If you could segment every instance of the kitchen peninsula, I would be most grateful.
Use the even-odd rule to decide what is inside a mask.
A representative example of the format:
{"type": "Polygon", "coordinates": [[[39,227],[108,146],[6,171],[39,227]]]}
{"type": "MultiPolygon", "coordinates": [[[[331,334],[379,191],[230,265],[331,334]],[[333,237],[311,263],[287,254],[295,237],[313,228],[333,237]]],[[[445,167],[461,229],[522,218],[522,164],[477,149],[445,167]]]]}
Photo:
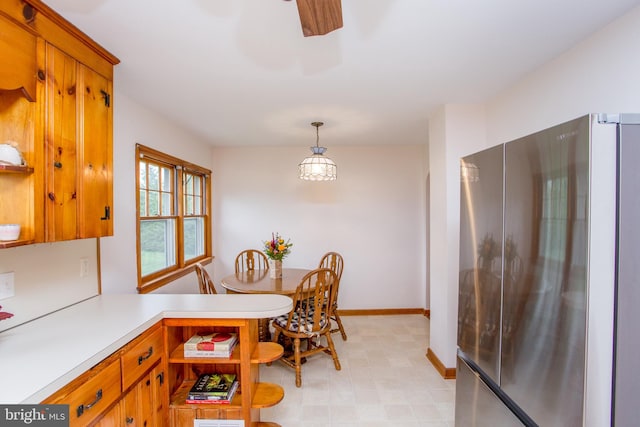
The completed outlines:
{"type": "MultiPolygon", "coordinates": [[[[112,388],[117,388],[117,398],[134,388],[131,384],[144,373],[127,375],[127,354],[138,350],[143,353],[135,358],[140,366],[147,358],[168,373],[166,380],[169,389],[160,405],[166,408],[162,419],[169,417],[174,425],[182,425],[186,409],[180,408],[167,415],[168,399],[180,385],[176,378],[187,381],[185,373],[195,362],[178,356],[181,337],[203,327],[234,328],[239,332],[240,343],[232,358],[224,363],[246,376],[242,384],[246,393],[230,418],[241,418],[250,421],[259,420],[259,408],[270,405],[256,402],[262,386],[258,381],[257,365],[278,357],[281,353],[269,343],[257,343],[257,321],[261,318],[277,316],[289,312],[292,307],[291,298],[279,295],[208,295],[192,294],[174,295],[164,294],[128,295],[100,295],[0,333],[0,377],[4,386],[0,390],[0,402],[5,404],[18,403],[67,403],[63,396],[70,395],[79,387],[67,387],[85,374],[88,381],[102,374],[90,375],[86,374],[102,365],[110,365],[99,372],[106,372],[113,368],[117,380],[112,388]],[[153,352],[147,343],[153,341],[161,350],[153,352]],[[50,399],[64,389],[61,400],[50,399]],[[245,408],[247,401],[251,409],[245,408]]],[[[116,407],[118,416],[125,412],[126,400],[124,404],[109,408],[110,402],[104,402],[106,412],[116,407]]],[[[106,385],[99,392],[100,399],[109,392],[106,385]]],[[[77,409],[73,404],[70,410],[72,421],[77,409]]],[[[192,418],[202,418],[194,408],[192,418]]],[[[212,363],[210,358],[196,363],[212,363]]],[[[271,384],[278,392],[279,386],[271,384]]],[[[161,380],[166,381],[163,372],[161,380]]],[[[87,381],[81,381],[83,387],[87,381]]]]}

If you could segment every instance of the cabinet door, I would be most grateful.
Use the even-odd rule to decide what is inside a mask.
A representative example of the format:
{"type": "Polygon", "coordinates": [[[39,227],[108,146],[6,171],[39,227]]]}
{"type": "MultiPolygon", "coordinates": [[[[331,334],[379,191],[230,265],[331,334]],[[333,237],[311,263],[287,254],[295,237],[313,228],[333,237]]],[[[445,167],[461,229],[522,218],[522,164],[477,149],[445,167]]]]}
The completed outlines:
{"type": "Polygon", "coordinates": [[[79,100],[81,113],[79,126],[80,132],[79,157],[79,169],[80,177],[78,190],[79,194],[79,238],[85,238],[107,236],[113,235],[112,205],[112,82],[84,65],[79,64],[78,71],[79,79],[82,83],[82,96],[79,100]]]}
{"type": "Polygon", "coordinates": [[[124,397],[122,400],[123,408],[122,414],[125,426],[130,427],[143,427],[144,425],[140,417],[139,402],[139,397],[141,393],[141,383],[137,383],[124,397]]]}
{"type": "Polygon", "coordinates": [[[46,197],[46,241],[57,241],[113,235],[111,215],[112,197],[112,117],[111,98],[112,82],[74,59],[52,45],[46,45],[46,58],[47,81],[46,86],[46,159],[45,163],[46,197]]]}
{"type": "Polygon", "coordinates": [[[110,409],[93,427],[121,427],[124,425],[122,420],[121,405],[119,401],[115,406],[110,409]]]}
{"type": "Polygon", "coordinates": [[[47,45],[46,52],[47,75],[46,92],[47,105],[46,136],[46,159],[45,163],[46,185],[46,241],[53,241],[69,240],[77,238],[77,192],[76,153],[77,139],[76,134],[77,120],[76,116],[77,106],[77,61],[51,45],[47,45]]]}
{"type": "Polygon", "coordinates": [[[168,425],[168,415],[166,409],[165,398],[168,399],[162,366],[162,364],[157,364],[153,369],[143,376],[140,380],[125,396],[123,400],[124,404],[124,421],[126,426],[130,427],[134,426],[161,427],[168,425]]]}
{"type": "Polygon", "coordinates": [[[161,362],[150,372],[151,388],[150,392],[152,396],[151,406],[152,416],[152,425],[157,426],[168,426],[168,407],[169,397],[168,390],[163,363],[161,362]]]}

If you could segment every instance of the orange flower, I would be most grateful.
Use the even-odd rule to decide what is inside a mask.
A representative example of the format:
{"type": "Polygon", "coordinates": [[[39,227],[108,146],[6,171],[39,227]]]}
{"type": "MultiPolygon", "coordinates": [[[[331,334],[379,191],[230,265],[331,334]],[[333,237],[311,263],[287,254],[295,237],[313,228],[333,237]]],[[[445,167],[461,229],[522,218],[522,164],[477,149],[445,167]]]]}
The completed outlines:
{"type": "Polygon", "coordinates": [[[290,241],[283,238],[277,233],[272,233],[272,239],[264,242],[264,251],[268,258],[275,260],[281,260],[290,253],[290,247],[293,245],[290,241]]]}

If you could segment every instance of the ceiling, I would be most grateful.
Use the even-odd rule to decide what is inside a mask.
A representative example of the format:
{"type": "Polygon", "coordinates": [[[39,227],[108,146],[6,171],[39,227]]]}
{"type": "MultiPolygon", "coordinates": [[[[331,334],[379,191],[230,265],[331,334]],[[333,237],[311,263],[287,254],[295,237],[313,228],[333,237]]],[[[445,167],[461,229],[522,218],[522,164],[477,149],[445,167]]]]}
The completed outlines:
{"type": "Polygon", "coordinates": [[[303,37],[295,0],[43,0],[120,59],[115,78],[116,91],[152,109],[216,146],[258,145],[312,146],[317,138],[311,121],[326,122],[320,129],[320,145],[421,144],[427,142],[428,115],[433,108],[444,103],[482,103],[618,17],[640,4],[640,0],[587,1],[581,0],[487,0],[483,1],[443,0],[342,0],[344,27],[323,36],[303,37]]]}

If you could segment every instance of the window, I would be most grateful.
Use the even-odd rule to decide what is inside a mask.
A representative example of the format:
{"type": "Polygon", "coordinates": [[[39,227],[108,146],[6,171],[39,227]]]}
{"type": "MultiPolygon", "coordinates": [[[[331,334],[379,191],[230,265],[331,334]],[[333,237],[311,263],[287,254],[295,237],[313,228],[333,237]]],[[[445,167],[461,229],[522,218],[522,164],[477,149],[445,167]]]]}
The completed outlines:
{"type": "Polygon", "coordinates": [[[211,258],[211,248],[210,189],[211,171],[138,144],[136,150],[138,249],[138,292],[146,293],[158,288],[190,272],[194,263],[211,258]]]}

